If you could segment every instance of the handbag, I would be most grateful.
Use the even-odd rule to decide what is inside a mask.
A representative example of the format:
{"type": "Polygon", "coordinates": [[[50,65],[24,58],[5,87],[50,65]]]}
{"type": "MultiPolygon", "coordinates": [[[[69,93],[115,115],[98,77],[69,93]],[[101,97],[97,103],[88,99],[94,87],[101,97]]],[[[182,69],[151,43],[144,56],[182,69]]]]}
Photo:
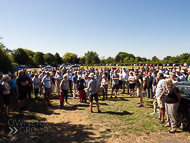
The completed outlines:
{"type": "Polygon", "coordinates": [[[64,92],[62,90],[60,100],[60,107],[63,107],[64,97],[64,92]]]}

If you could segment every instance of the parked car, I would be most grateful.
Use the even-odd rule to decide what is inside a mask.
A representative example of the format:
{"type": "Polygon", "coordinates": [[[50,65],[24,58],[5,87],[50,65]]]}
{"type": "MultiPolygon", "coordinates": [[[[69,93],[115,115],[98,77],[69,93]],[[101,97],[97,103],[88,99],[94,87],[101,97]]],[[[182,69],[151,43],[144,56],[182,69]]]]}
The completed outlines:
{"type": "Polygon", "coordinates": [[[179,66],[179,64],[173,64],[173,66],[179,66]]]}
{"type": "Polygon", "coordinates": [[[168,63],[167,66],[172,66],[172,63],[168,63]]]}
{"type": "Polygon", "coordinates": [[[137,65],[142,66],[142,64],[139,64],[137,65]]]}
{"type": "Polygon", "coordinates": [[[56,67],[54,67],[49,65],[43,68],[43,70],[45,70],[52,71],[52,69],[56,70],[56,67]]]}
{"type": "Polygon", "coordinates": [[[22,70],[23,69],[27,69],[27,66],[23,65],[14,65],[13,68],[14,71],[22,70]]]}
{"type": "Polygon", "coordinates": [[[190,64],[188,63],[184,63],[183,66],[189,66],[190,64]]]}
{"type": "Polygon", "coordinates": [[[77,70],[81,67],[78,65],[71,65],[66,68],[67,69],[73,69],[77,70]]]}
{"type": "Polygon", "coordinates": [[[167,64],[163,64],[162,66],[167,66],[167,64]]]}
{"type": "Polygon", "coordinates": [[[177,82],[179,83],[175,83],[175,84],[178,88],[180,92],[182,98],[181,98],[179,107],[177,113],[177,123],[178,127],[182,125],[183,123],[183,130],[189,130],[190,128],[190,82],[177,82]]]}
{"type": "Polygon", "coordinates": [[[63,64],[59,67],[62,69],[65,67],[66,68],[72,64],[63,64]]]}

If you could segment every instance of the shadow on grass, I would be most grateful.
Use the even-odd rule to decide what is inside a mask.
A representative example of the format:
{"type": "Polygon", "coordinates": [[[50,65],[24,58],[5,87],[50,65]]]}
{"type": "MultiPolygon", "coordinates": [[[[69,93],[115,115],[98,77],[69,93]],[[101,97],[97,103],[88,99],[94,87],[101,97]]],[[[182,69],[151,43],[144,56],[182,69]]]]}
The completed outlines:
{"type": "MultiPolygon", "coordinates": [[[[92,126],[77,124],[70,124],[69,122],[63,123],[54,123],[42,122],[41,120],[41,124],[37,124],[40,122],[36,120],[33,120],[32,126],[32,128],[30,124],[20,125],[22,124],[12,124],[12,130],[14,126],[18,131],[14,134],[13,134],[16,130],[14,129],[13,133],[9,134],[11,130],[9,125],[5,125],[3,130],[0,133],[0,142],[34,142],[38,143],[49,142],[63,143],[68,142],[80,142],[78,143],[87,142],[93,142],[97,139],[100,139],[92,136],[94,135],[92,126]]],[[[100,141],[103,142],[105,141],[100,141]]]]}
{"type": "Polygon", "coordinates": [[[116,97],[118,98],[112,97],[114,98],[108,98],[108,101],[128,101],[130,100],[123,98],[125,97],[116,97]]]}
{"type": "Polygon", "coordinates": [[[132,115],[133,113],[127,111],[119,112],[107,111],[105,112],[101,112],[101,114],[106,114],[119,115],[121,116],[126,115],[132,115]]]}

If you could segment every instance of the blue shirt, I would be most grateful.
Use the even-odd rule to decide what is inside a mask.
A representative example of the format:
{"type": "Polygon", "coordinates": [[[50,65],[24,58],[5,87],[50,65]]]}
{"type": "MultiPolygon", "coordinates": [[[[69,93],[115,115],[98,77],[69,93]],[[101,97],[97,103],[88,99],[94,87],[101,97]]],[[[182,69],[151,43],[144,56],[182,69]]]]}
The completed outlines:
{"type": "Polygon", "coordinates": [[[156,86],[156,78],[158,77],[154,76],[153,77],[153,86],[156,86]]]}
{"type": "Polygon", "coordinates": [[[15,88],[16,88],[16,80],[14,80],[10,79],[9,82],[11,83],[10,86],[12,89],[15,88]]]}
{"type": "Polygon", "coordinates": [[[72,77],[72,82],[73,80],[76,84],[77,82],[77,78],[79,77],[75,75],[72,77]]]}
{"type": "Polygon", "coordinates": [[[156,97],[159,97],[163,91],[163,87],[165,87],[164,79],[161,79],[158,83],[156,91],[156,97]]]}

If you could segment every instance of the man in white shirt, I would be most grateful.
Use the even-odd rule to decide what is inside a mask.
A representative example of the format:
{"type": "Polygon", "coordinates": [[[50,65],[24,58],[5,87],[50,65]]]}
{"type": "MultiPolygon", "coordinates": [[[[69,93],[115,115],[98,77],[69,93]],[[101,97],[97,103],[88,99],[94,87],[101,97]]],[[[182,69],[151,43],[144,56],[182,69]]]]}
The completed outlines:
{"type": "Polygon", "coordinates": [[[45,108],[46,106],[46,98],[48,95],[48,105],[51,106],[53,105],[50,104],[51,90],[51,84],[50,73],[48,72],[47,71],[46,76],[44,76],[42,80],[42,84],[44,87],[45,92],[44,97],[44,101],[43,99],[44,103],[45,108]]]}
{"type": "Polygon", "coordinates": [[[67,70],[67,78],[69,82],[69,86],[71,95],[72,95],[72,75],[70,70],[67,70]]]}
{"type": "Polygon", "coordinates": [[[127,85],[127,92],[129,95],[129,83],[128,82],[129,72],[124,66],[123,68],[123,73],[122,71],[123,78],[122,85],[123,83],[122,87],[123,85],[123,93],[125,93],[125,85],[127,85]]]}

